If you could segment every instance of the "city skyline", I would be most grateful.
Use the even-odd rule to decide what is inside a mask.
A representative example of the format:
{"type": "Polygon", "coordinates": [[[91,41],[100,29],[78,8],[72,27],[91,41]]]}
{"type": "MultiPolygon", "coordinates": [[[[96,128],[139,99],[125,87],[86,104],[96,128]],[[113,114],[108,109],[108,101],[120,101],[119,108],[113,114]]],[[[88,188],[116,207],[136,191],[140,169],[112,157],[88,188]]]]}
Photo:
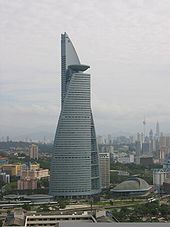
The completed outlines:
{"type": "Polygon", "coordinates": [[[72,37],[83,62],[88,60],[91,64],[89,71],[93,75],[92,82],[93,92],[92,99],[97,135],[110,134],[115,134],[119,135],[125,133],[134,134],[142,129],[142,121],[146,115],[146,127],[155,129],[155,122],[159,120],[161,131],[170,133],[169,127],[170,119],[169,120],[170,109],[168,98],[170,94],[168,87],[169,83],[170,37],[168,26],[170,22],[169,12],[170,8],[170,3],[166,0],[160,2],[140,0],[114,1],[108,0],[108,3],[87,0],[86,5],[82,8],[81,0],[75,0],[70,9],[68,0],[58,3],[53,0],[47,2],[38,0],[26,2],[18,0],[14,2],[6,2],[0,0],[1,7],[0,20],[1,37],[0,56],[1,65],[0,90],[1,119],[0,128],[0,137],[8,135],[13,138],[25,137],[35,134],[45,136],[54,134],[60,106],[60,89],[56,89],[56,84],[60,84],[60,73],[58,65],[60,48],[56,44],[60,38],[60,33],[67,31],[72,37]]]}

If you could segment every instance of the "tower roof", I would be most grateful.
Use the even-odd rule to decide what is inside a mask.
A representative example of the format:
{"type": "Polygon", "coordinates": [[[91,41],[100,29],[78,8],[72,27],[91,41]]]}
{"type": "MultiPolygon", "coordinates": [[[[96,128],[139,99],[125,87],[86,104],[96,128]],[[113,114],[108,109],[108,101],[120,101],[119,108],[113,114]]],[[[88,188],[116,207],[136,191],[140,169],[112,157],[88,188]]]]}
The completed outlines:
{"type": "Polygon", "coordinates": [[[150,188],[150,187],[146,181],[140,178],[129,178],[128,180],[124,181],[115,187],[112,191],[118,191],[116,192],[121,191],[119,192],[124,191],[142,191],[149,190],[150,188]]]}
{"type": "Polygon", "coordinates": [[[87,65],[81,65],[83,64],[79,65],[69,65],[68,67],[72,69],[72,70],[77,72],[81,71],[81,72],[85,71],[89,68],[91,67],[87,65]]]}
{"type": "Polygon", "coordinates": [[[61,48],[61,55],[65,57],[66,65],[65,64],[66,69],[67,69],[69,65],[75,65],[73,64],[79,65],[80,63],[80,61],[76,51],[72,42],[67,33],[66,32],[63,34],[61,34],[62,47],[61,48]]]}

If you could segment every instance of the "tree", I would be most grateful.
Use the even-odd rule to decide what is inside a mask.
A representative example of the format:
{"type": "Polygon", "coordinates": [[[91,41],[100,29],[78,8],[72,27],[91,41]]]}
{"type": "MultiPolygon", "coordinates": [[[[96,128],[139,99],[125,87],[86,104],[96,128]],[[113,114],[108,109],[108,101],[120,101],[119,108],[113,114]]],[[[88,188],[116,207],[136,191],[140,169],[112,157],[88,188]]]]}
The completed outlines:
{"type": "Polygon", "coordinates": [[[61,200],[58,200],[59,207],[62,209],[64,209],[68,203],[68,201],[64,199],[59,199],[61,200]]]}
{"type": "Polygon", "coordinates": [[[50,169],[50,159],[39,159],[38,161],[40,165],[40,167],[46,169],[50,169]]]}
{"type": "Polygon", "coordinates": [[[119,176],[118,173],[114,172],[111,172],[110,175],[110,182],[113,184],[118,184],[128,179],[128,176],[119,176]]]}
{"type": "Polygon", "coordinates": [[[164,204],[162,204],[159,209],[159,210],[162,215],[162,216],[166,216],[166,215],[170,214],[170,207],[168,205],[164,204]]]}
{"type": "Polygon", "coordinates": [[[111,206],[113,205],[113,201],[111,199],[109,202],[111,206]]]}
{"type": "Polygon", "coordinates": [[[10,191],[18,189],[17,188],[17,182],[12,182],[8,184],[6,184],[5,189],[6,191],[10,191]]]}
{"type": "Polygon", "coordinates": [[[41,178],[38,182],[39,187],[42,188],[40,187],[48,188],[49,186],[49,182],[48,177],[44,177],[46,178],[41,178]]]}
{"type": "Polygon", "coordinates": [[[136,215],[131,215],[129,218],[129,222],[142,222],[142,219],[136,215]]]}
{"type": "Polygon", "coordinates": [[[23,210],[24,209],[28,211],[32,210],[31,209],[31,206],[28,204],[24,204],[23,206],[23,210]]]}
{"type": "Polygon", "coordinates": [[[46,205],[43,205],[42,209],[43,207],[43,211],[49,211],[49,209],[48,205],[44,204],[46,205]]]}

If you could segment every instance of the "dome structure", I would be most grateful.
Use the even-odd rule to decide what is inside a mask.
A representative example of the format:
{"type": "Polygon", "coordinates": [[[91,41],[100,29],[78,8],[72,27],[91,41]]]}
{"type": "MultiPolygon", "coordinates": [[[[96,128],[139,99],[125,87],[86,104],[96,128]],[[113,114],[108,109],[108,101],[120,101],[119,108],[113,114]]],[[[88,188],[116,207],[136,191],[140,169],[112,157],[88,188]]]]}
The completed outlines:
{"type": "Polygon", "coordinates": [[[127,195],[125,196],[130,195],[143,195],[149,192],[151,188],[151,186],[144,180],[140,178],[134,177],[132,178],[127,179],[129,180],[124,181],[112,189],[113,194],[120,195],[127,195]]]}

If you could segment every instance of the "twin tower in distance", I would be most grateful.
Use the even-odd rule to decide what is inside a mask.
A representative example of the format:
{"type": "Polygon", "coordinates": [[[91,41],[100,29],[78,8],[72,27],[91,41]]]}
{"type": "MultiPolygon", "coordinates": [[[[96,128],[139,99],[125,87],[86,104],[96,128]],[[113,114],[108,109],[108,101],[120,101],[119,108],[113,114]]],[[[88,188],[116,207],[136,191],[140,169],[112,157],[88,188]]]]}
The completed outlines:
{"type": "Polygon", "coordinates": [[[56,197],[60,197],[73,198],[90,196],[101,193],[98,151],[93,117],[91,107],[90,74],[85,73],[89,66],[81,64],[72,42],[66,33],[61,35],[61,106],[61,110],[59,118],[54,141],[51,165],[50,182],[50,194],[56,197]]]}

